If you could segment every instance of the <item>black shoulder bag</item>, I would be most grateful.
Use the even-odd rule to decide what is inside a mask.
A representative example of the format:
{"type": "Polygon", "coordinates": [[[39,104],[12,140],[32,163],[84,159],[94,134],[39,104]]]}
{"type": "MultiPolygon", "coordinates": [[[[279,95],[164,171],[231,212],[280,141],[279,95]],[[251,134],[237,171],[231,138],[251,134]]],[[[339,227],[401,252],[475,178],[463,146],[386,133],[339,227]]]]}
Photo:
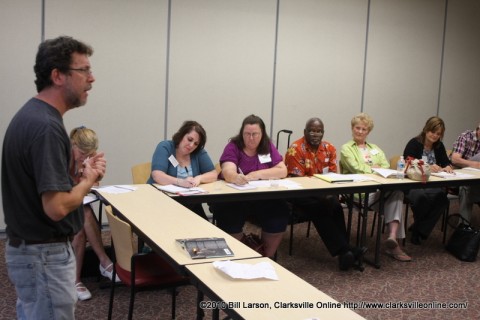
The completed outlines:
{"type": "Polygon", "coordinates": [[[476,259],[479,251],[480,245],[480,230],[477,230],[472,227],[469,221],[464,218],[459,214],[451,214],[448,219],[448,223],[454,230],[454,231],[447,243],[445,248],[448,251],[460,260],[470,262],[474,262],[476,259]],[[462,222],[452,225],[452,218],[456,218],[455,221],[459,221],[458,218],[462,222]]]}

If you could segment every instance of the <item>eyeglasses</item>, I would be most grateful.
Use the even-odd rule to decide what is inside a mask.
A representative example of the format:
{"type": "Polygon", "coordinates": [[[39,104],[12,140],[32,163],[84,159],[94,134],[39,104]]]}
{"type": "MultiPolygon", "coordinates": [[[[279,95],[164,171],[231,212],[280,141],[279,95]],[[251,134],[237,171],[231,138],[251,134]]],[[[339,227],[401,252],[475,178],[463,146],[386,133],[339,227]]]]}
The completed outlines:
{"type": "Polygon", "coordinates": [[[308,134],[311,136],[321,136],[325,133],[322,131],[317,131],[319,132],[315,131],[308,131],[308,134]]]}
{"type": "Polygon", "coordinates": [[[245,132],[242,134],[246,137],[256,138],[260,136],[261,133],[259,132],[247,133],[249,132],[245,132]]]}
{"type": "Polygon", "coordinates": [[[92,69],[88,67],[84,68],[70,68],[67,70],[73,71],[77,71],[82,73],[86,75],[87,76],[93,75],[92,74],[92,69]]]}

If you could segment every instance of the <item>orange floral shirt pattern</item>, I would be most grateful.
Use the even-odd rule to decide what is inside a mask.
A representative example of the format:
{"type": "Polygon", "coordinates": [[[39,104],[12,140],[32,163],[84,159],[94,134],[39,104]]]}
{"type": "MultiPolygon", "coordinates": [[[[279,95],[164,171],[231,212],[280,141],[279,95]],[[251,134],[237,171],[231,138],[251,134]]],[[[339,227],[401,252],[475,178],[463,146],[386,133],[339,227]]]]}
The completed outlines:
{"type": "Polygon", "coordinates": [[[336,148],[328,142],[324,141],[321,142],[316,152],[314,152],[303,136],[302,138],[294,142],[286,152],[285,161],[289,175],[300,176],[312,176],[313,174],[322,173],[324,168],[328,168],[329,172],[337,172],[336,153],[336,148]]]}

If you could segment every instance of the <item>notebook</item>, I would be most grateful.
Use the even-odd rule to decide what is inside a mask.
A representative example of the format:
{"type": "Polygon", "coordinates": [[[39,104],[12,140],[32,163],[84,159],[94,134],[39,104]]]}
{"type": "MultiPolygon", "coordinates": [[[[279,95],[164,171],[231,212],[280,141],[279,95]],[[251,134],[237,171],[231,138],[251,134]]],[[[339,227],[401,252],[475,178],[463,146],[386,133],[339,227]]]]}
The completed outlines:
{"type": "Polygon", "coordinates": [[[233,252],[228,246],[225,239],[221,238],[212,237],[210,238],[196,238],[180,239],[176,239],[176,243],[180,246],[181,249],[187,252],[189,256],[193,259],[201,259],[221,257],[230,257],[234,256],[233,252]]]}

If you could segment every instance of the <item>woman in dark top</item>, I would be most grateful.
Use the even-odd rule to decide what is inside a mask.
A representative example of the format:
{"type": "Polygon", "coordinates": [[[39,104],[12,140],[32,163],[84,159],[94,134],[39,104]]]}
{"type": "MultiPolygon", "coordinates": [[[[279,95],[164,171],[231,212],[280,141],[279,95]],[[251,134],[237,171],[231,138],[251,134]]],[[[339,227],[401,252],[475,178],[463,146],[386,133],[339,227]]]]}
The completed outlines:
{"type": "MultiPolygon", "coordinates": [[[[445,132],[445,125],[442,119],[438,117],[431,117],[427,121],[422,131],[418,136],[411,139],[406,146],[403,154],[405,159],[409,157],[420,159],[425,159],[430,166],[431,172],[453,172],[453,170],[444,145],[441,141],[445,132]]],[[[439,218],[449,204],[446,193],[442,188],[426,188],[424,189],[414,189],[409,191],[408,196],[414,216],[414,222],[409,229],[412,233],[411,242],[416,245],[420,245],[422,240],[427,239],[439,218]]]]}

